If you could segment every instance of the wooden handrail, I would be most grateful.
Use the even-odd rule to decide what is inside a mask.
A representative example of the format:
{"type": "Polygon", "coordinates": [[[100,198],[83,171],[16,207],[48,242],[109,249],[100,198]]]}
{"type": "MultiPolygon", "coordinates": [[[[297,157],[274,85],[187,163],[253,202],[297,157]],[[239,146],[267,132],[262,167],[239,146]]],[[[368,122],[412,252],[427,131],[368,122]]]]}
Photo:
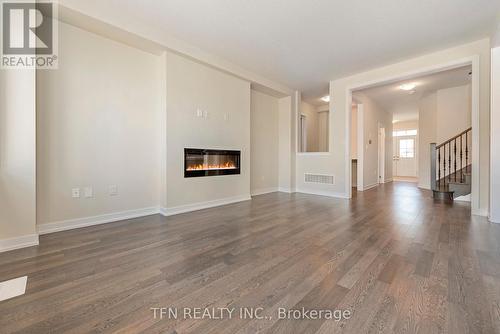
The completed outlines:
{"type": "Polygon", "coordinates": [[[438,149],[443,146],[458,138],[472,130],[472,127],[471,127],[467,129],[455,136],[436,146],[436,149],[438,149]]]}

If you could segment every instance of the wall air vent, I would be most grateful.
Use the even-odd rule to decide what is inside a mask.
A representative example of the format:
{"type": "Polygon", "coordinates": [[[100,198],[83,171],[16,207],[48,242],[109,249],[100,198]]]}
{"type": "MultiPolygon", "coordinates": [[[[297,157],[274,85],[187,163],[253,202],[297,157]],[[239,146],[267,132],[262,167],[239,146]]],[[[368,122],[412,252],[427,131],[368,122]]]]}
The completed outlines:
{"type": "Polygon", "coordinates": [[[332,185],[335,184],[335,179],[333,175],[327,175],[317,174],[305,173],[304,176],[304,182],[309,183],[313,183],[328,184],[332,185]]]}

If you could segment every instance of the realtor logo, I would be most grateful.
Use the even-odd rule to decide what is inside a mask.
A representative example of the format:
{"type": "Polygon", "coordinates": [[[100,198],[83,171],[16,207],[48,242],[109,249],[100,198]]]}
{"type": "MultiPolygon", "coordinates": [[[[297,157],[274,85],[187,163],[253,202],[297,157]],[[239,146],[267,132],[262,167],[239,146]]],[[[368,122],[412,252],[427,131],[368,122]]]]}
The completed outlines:
{"type": "Polygon", "coordinates": [[[54,4],[50,2],[26,2],[8,1],[2,3],[2,59],[1,64],[3,68],[57,68],[57,57],[55,54],[57,43],[57,21],[54,4]]]}

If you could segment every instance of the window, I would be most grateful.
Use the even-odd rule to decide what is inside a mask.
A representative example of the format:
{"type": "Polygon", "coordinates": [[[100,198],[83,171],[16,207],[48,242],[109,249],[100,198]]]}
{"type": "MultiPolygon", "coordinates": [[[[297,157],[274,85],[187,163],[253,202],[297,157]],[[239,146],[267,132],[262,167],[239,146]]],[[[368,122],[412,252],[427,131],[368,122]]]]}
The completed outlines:
{"type": "Polygon", "coordinates": [[[402,158],[414,158],[414,139],[400,139],[399,144],[399,156],[402,158]]]}
{"type": "Polygon", "coordinates": [[[394,137],[407,136],[416,136],[417,134],[417,130],[415,129],[411,129],[413,130],[401,130],[393,131],[393,135],[394,137]]]}

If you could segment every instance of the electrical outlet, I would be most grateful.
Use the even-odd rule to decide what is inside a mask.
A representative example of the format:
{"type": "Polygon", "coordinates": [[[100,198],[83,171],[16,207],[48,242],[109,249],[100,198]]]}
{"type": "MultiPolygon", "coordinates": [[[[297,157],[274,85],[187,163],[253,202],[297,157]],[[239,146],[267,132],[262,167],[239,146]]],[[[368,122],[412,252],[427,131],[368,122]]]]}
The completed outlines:
{"type": "Polygon", "coordinates": [[[88,186],[84,188],[84,194],[85,198],[92,198],[93,196],[93,191],[92,187],[88,186]]]}
{"type": "Polygon", "coordinates": [[[114,196],[118,195],[118,193],[117,186],[115,185],[110,185],[108,191],[110,196],[114,196]]]}
{"type": "Polygon", "coordinates": [[[80,189],[78,188],[73,188],[72,191],[72,197],[75,198],[79,198],[80,196],[80,189]]]}

